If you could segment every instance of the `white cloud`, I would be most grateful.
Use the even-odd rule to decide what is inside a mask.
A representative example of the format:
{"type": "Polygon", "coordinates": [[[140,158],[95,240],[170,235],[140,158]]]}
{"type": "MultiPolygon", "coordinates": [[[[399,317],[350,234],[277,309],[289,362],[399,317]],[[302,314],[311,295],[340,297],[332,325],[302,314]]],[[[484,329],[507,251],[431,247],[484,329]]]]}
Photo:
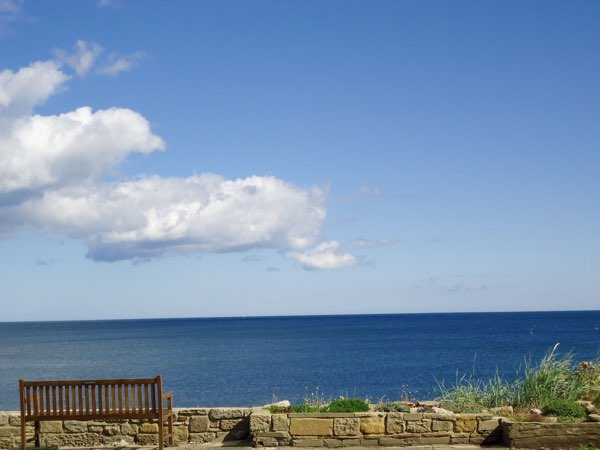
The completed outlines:
{"type": "MultiPolygon", "coordinates": [[[[69,78],[55,61],[35,62],[16,72],[5,70],[0,73],[0,236],[9,236],[27,229],[40,230],[82,240],[88,245],[88,257],[100,261],[130,260],[138,262],[165,255],[241,251],[252,249],[269,248],[284,252],[307,268],[316,269],[347,267],[357,263],[352,254],[337,252],[339,245],[336,241],[318,244],[319,233],[326,214],[325,203],[326,189],[301,189],[273,176],[253,176],[231,180],[210,173],[185,178],[149,176],[127,181],[106,182],[106,175],[113,174],[131,153],[148,153],[165,148],[163,140],[152,132],[148,121],[137,112],[122,107],[95,111],[86,106],[62,114],[42,116],[32,114],[31,109],[62,89],[69,78]]],[[[95,55],[87,56],[90,46],[78,43],[76,52],[68,63],[82,76],[93,69],[95,55]]]]}
{"type": "Polygon", "coordinates": [[[337,241],[319,243],[316,247],[302,252],[294,251],[288,253],[288,257],[299,261],[305,269],[335,269],[357,265],[357,258],[353,255],[349,253],[336,253],[340,245],[337,241]]]}
{"type": "Polygon", "coordinates": [[[129,154],[133,152],[148,153],[165,147],[164,142],[157,136],[151,133],[149,124],[140,114],[128,109],[110,109],[93,112],[90,107],[81,107],[74,111],[59,115],[43,116],[37,115],[19,118],[5,123],[0,129],[0,202],[3,197],[25,191],[32,192],[95,179],[118,164],[129,154]]]}
{"type": "Polygon", "coordinates": [[[15,72],[7,69],[0,72],[0,114],[3,116],[17,116],[30,114],[34,107],[43,103],[52,95],[56,93],[70,77],[62,72],[58,64],[53,61],[45,61],[43,62],[36,62],[15,72]]]}
{"type": "Polygon", "coordinates": [[[100,67],[97,72],[100,74],[115,76],[122,72],[129,71],[139,64],[140,60],[144,58],[145,53],[137,51],[139,52],[134,52],[128,55],[121,56],[116,53],[109,54],[103,66],[100,67]]]}
{"type": "Polygon", "coordinates": [[[61,62],[67,65],[73,69],[79,77],[85,77],[94,65],[97,59],[103,51],[103,48],[98,44],[94,42],[87,42],[79,39],[75,44],[73,54],[61,49],[55,49],[54,52],[56,58],[61,62]]]}
{"type": "Polygon", "coordinates": [[[45,193],[42,198],[31,198],[10,212],[12,217],[29,226],[86,240],[89,247],[89,255],[92,259],[108,261],[176,254],[237,251],[252,248],[301,249],[314,242],[324,218],[323,196],[321,190],[304,191],[274,177],[253,176],[244,179],[228,180],[214,174],[206,174],[185,178],[163,178],[155,176],[129,182],[99,185],[95,184],[64,188],[45,193]]]}

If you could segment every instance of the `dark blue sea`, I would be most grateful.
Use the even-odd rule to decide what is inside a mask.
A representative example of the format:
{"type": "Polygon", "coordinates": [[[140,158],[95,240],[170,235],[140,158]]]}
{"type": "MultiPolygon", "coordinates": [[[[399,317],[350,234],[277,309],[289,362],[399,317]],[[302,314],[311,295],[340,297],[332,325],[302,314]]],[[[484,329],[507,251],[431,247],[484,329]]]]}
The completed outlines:
{"type": "Polygon", "coordinates": [[[174,391],[175,407],[212,406],[254,406],[285,399],[298,402],[318,389],[320,394],[330,398],[346,395],[390,400],[405,399],[433,399],[438,395],[437,382],[444,380],[448,386],[464,373],[487,379],[498,369],[507,379],[512,379],[527,357],[537,362],[549,348],[560,342],[559,350],[575,352],[578,360],[595,360],[600,349],[600,311],[580,312],[482,313],[271,317],[11,323],[0,323],[0,410],[18,410],[18,379],[65,379],[164,376],[165,389],[174,391]]]}

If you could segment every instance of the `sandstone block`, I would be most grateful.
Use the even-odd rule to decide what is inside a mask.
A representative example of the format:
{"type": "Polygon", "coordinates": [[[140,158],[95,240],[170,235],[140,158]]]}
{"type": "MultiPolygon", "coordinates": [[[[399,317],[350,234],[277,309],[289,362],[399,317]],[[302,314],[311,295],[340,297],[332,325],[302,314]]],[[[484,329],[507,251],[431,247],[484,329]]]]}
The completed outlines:
{"type": "Polygon", "coordinates": [[[467,414],[463,414],[456,417],[455,424],[455,431],[461,433],[463,432],[470,433],[475,431],[477,426],[477,421],[475,415],[467,414]]]}
{"type": "Polygon", "coordinates": [[[188,427],[184,425],[182,426],[174,426],[173,431],[173,439],[175,443],[187,443],[188,441],[189,436],[188,427]]]}
{"type": "Polygon", "coordinates": [[[270,430],[271,422],[271,414],[261,414],[253,413],[250,417],[250,433],[267,432],[270,430]]]}
{"type": "Polygon", "coordinates": [[[469,442],[470,434],[468,433],[455,433],[451,436],[450,443],[450,444],[455,445],[461,445],[468,444],[469,442]]]}
{"type": "MultiPolygon", "coordinates": [[[[123,423],[122,425],[121,423],[121,434],[124,435],[128,435],[132,436],[137,434],[137,429],[138,429],[137,425],[127,423],[123,423]]],[[[65,425],[66,427],[66,422],[65,425]]]]}
{"type": "Polygon", "coordinates": [[[278,441],[276,438],[266,437],[257,437],[254,441],[255,446],[262,447],[278,447],[278,441]]]}
{"type": "Polygon", "coordinates": [[[377,438],[373,439],[365,438],[361,438],[360,441],[360,446],[365,447],[375,447],[379,446],[379,439],[377,438]]]}
{"type": "Polygon", "coordinates": [[[157,445],[158,443],[158,438],[156,434],[138,434],[137,438],[136,439],[136,443],[146,446],[151,445],[157,445]]]}
{"type": "MultiPolygon", "coordinates": [[[[290,434],[293,436],[333,436],[333,419],[291,418],[290,421],[290,434]]],[[[322,440],[321,440],[321,446],[323,445],[322,440]]]]}
{"type": "Polygon", "coordinates": [[[44,433],[63,433],[62,422],[58,421],[43,421],[45,422],[41,422],[41,432],[44,433]]]}
{"type": "Polygon", "coordinates": [[[423,433],[431,431],[431,420],[424,419],[420,421],[411,421],[406,423],[406,431],[410,433],[423,433]]]}
{"type": "Polygon", "coordinates": [[[482,433],[487,433],[492,432],[498,429],[500,423],[500,419],[494,419],[490,420],[478,421],[478,431],[482,433]]]}
{"type": "Polygon", "coordinates": [[[244,421],[243,417],[242,419],[225,419],[220,421],[219,426],[218,428],[222,430],[227,431],[235,429],[240,427],[241,423],[242,425],[244,421]]]}
{"type": "Polygon", "coordinates": [[[405,430],[403,415],[396,415],[388,414],[386,421],[386,431],[388,434],[403,433],[405,430]]]}
{"type": "Polygon", "coordinates": [[[139,434],[148,434],[152,433],[154,434],[158,433],[158,424],[154,423],[144,423],[139,426],[138,431],[139,434]]]}
{"type": "Polygon", "coordinates": [[[52,434],[42,435],[42,445],[48,447],[90,447],[102,445],[104,443],[101,435],[93,433],[80,433],[66,434],[50,433],[52,434]]]}
{"type": "MultiPolygon", "coordinates": [[[[106,436],[115,436],[119,434],[120,432],[120,427],[117,425],[113,425],[109,426],[104,426],[103,429],[102,433],[106,436]]],[[[156,424],[156,426],[158,432],[158,427],[156,424]]]]}
{"type": "Polygon", "coordinates": [[[15,414],[12,414],[8,416],[8,418],[9,424],[12,426],[21,426],[21,420],[20,416],[15,414]]]}
{"type": "Polygon", "coordinates": [[[8,415],[4,413],[0,413],[0,426],[7,425],[8,423],[9,417],[8,415]]]}
{"type": "Polygon", "coordinates": [[[399,438],[395,438],[387,437],[385,438],[381,438],[378,440],[378,444],[383,447],[401,447],[405,445],[406,445],[404,440],[399,438]]]}
{"type": "Polygon", "coordinates": [[[17,427],[3,426],[1,427],[0,428],[0,438],[9,438],[13,437],[20,436],[20,428],[17,427]]]}
{"type": "Polygon", "coordinates": [[[419,440],[420,444],[430,445],[439,444],[450,444],[450,439],[451,439],[450,435],[444,436],[429,436],[423,435],[419,440]]]}
{"type": "Polygon", "coordinates": [[[357,418],[335,418],[333,424],[334,435],[339,436],[354,436],[360,434],[360,427],[361,419],[357,418]]]}
{"type": "Polygon", "coordinates": [[[202,433],[190,433],[189,438],[190,443],[199,444],[210,442],[214,440],[216,438],[217,434],[214,432],[206,432],[202,433]]]}
{"type": "Polygon", "coordinates": [[[293,446],[298,447],[323,447],[324,445],[324,440],[322,439],[295,439],[291,442],[293,442],[293,446]]]}
{"type": "Polygon", "coordinates": [[[88,425],[86,422],[76,421],[65,421],[64,424],[64,431],[67,433],[84,433],[88,431],[88,425]]]}
{"type": "Polygon", "coordinates": [[[189,427],[189,431],[192,433],[200,433],[208,431],[209,427],[209,420],[208,416],[194,416],[190,418],[189,427]]]}
{"type": "Polygon", "coordinates": [[[600,422],[600,414],[589,414],[587,418],[588,418],[588,421],[593,422],[600,422]]]}
{"type": "Polygon", "coordinates": [[[351,438],[349,439],[343,439],[341,440],[343,448],[344,447],[355,447],[360,446],[361,441],[357,438],[351,438]]]}
{"type": "Polygon", "coordinates": [[[360,431],[364,434],[385,434],[385,428],[384,417],[364,417],[360,419],[360,431]]]}
{"type": "Polygon", "coordinates": [[[432,432],[433,431],[452,431],[453,429],[454,424],[450,421],[446,421],[434,420],[431,425],[432,432]]]}
{"type": "Polygon", "coordinates": [[[216,420],[227,419],[242,418],[247,414],[245,409],[231,408],[218,408],[214,409],[211,409],[208,414],[211,420],[216,420]]]}
{"type": "Polygon", "coordinates": [[[342,447],[342,441],[338,439],[324,439],[324,446],[330,448],[337,448],[342,447]]]}
{"type": "Polygon", "coordinates": [[[182,420],[179,418],[188,417],[199,415],[208,415],[208,413],[210,409],[206,408],[195,408],[191,409],[181,409],[177,410],[177,414],[178,420],[182,420]]]}
{"type": "Polygon", "coordinates": [[[273,415],[272,416],[272,430],[275,431],[288,431],[288,418],[286,414],[275,414],[273,415]]]}
{"type": "Polygon", "coordinates": [[[422,420],[423,416],[421,413],[405,413],[404,416],[404,420],[409,421],[418,421],[422,420]]]}

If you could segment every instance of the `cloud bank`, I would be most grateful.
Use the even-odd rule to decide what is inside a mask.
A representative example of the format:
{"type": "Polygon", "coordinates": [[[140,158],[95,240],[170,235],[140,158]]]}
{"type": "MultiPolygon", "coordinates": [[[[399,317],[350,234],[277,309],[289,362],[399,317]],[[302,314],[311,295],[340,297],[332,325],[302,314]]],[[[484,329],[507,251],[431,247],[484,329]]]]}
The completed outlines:
{"type": "MultiPolygon", "coordinates": [[[[340,244],[336,242],[319,243],[320,230],[326,215],[326,191],[320,188],[302,189],[273,176],[252,176],[231,180],[215,174],[202,174],[185,178],[148,176],[127,180],[106,181],[129,155],[136,153],[150,154],[165,149],[165,142],[151,130],[149,122],[139,113],[127,108],[112,108],[95,111],[87,105],[61,114],[41,116],[33,113],[34,108],[61,91],[70,77],[62,68],[68,66],[81,78],[92,71],[102,50],[100,46],[78,41],[74,53],[56,51],[57,60],[36,62],[17,71],[3,70],[0,74],[0,236],[10,236],[27,229],[47,232],[82,240],[88,247],[87,257],[97,261],[142,260],[163,256],[243,251],[251,249],[270,248],[283,253],[308,269],[330,269],[356,265],[356,257],[340,251],[340,244]]],[[[115,56],[106,73],[128,70],[127,60],[115,56]]]]}

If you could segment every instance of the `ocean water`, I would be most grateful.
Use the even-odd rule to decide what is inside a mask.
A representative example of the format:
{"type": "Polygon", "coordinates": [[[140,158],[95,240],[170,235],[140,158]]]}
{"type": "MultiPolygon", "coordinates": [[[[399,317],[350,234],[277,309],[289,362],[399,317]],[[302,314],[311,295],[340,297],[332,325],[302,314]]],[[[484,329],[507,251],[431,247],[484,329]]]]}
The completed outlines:
{"type": "Polygon", "coordinates": [[[175,407],[214,406],[254,406],[285,399],[298,402],[318,389],[320,395],[332,398],[345,395],[392,400],[403,398],[432,399],[438,394],[437,383],[443,380],[449,386],[458,376],[474,373],[475,377],[489,378],[497,369],[510,380],[528,356],[537,362],[548,349],[560,342],[559,351],[573,351],[579,361],[597,358],[600,347],[600,311],[579,312],[485,313],[326,316],[96,321],[15,323],[0,323],[0,410],[18,410],[18,379],[65,379],[164,376],[165,390],[173,390],[175,407]]]}

